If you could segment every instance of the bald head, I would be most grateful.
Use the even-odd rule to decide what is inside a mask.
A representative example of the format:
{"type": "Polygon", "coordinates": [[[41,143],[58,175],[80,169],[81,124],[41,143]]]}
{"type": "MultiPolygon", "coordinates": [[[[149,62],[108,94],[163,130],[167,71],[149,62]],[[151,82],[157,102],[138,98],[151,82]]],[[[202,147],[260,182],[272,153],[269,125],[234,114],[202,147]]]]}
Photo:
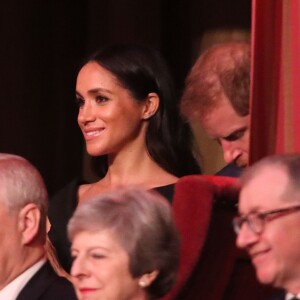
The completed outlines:
{"type": "Polygon", "coordinates": [[[41,220],[40,229],[41,235],[45,235],[46,229],[46,219],[48,207],[48,196],[45,184],[38,170],[30,163],[22,157],[15,155],[3,153],[0,153],[0,191],[2,204],[12,213],[17,212],[27,204],[32,203],[37,206],[41,213],[41,220]]]}

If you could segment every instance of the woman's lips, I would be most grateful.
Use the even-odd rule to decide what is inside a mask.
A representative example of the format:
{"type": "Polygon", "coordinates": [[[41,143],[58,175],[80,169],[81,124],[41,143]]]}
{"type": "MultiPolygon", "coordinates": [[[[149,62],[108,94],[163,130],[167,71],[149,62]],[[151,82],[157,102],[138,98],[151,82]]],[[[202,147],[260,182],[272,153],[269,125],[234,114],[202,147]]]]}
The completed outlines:
{"type": "Polygon", "coordinates": [[[94,288],[89,288],[87,287],[85,288],[86,287],[82,288],[79,289],[80,293],[84,293],[83,294],[87,293],[91,293],[96,291],[98,289],[94,288]]]}
{"type": "Polygon", "coordinates": [[[104,130],[103,127],[102,129],[86,130],[83,132],[84,134],[85,139],[87,140],[91,140],[101,135],[104,130]]]}

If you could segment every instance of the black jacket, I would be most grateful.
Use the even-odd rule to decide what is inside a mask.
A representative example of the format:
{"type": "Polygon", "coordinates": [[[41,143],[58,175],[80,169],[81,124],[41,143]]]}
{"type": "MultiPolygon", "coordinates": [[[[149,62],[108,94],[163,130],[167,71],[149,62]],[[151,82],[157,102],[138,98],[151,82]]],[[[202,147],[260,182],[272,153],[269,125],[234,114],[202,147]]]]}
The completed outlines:
{"type": "Polygon", "coordinates": [[[16,299],[17,300],[61,300],[59,299],[68,300],[75,300],[77,299],[72,285],[66,278],[58,276],[54,271],[51,266],[49,262],[46,262],[29,281],[21,291],[16,299]]]}

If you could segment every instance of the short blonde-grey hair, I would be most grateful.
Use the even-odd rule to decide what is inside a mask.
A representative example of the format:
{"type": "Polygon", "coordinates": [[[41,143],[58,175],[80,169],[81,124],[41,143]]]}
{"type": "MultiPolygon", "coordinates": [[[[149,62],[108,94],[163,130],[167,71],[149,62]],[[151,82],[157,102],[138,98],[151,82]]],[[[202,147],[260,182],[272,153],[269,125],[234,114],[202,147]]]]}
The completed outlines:
{"type": "Polygon", "coordinates": [[[179,261],[179,240],[177,231],[173,220],[171,208],[168,202],[164,198],[154,191],[148,191],[136,188],[122,188],[109,193],[100,195],[81,204],[76,210],[68,225],[68,234],[71,242],[79,232],[88,231],[96,232],[100,230],[107,229],[111,230],[116,239],[129,256],[129,269],[133,277],[137,277],[143,274],[157,270],[159,271],[159,275],[148,289],[149,295],[155,299],[164,295],[170,289],[174,282],[176,277],[179,261]]]}

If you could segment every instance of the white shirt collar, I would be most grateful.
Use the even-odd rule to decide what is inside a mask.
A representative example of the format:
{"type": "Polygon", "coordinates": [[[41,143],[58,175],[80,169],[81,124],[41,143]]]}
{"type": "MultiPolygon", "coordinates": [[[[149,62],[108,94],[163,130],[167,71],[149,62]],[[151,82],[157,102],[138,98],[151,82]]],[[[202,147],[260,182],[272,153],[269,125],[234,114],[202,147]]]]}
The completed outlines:
{"type": "Polygon", "coordinates": [[[300,293],[296,295],[290,294],[292,293],[287,293],[285,297],[285,300],[289,300],[295,297],[299,298],[300,300],[300,293]]]}
{"type": "Polygon", "coordinates": [[[33,276],[42,266],[46,261],[45,257],[36,263],[21,274],[13,280],[1,290],[0,291],[0,300],[15,300],[20,292],[27,283],[33,276]]]}

